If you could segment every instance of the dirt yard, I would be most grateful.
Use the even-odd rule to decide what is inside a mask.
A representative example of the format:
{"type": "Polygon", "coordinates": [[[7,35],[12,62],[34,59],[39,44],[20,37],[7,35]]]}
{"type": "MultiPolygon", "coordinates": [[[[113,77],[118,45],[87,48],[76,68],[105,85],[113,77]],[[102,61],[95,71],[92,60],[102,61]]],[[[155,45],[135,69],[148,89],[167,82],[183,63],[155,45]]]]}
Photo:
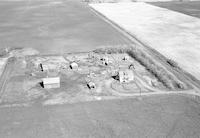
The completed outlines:
{"type": "Polygon", "coordinates": [[[180,80],[176,75],[167,71],[165,67],[158,64],[146,53],[138,48],[129,47],[125,48],[100,48],[90,52],[66,53],[63,55],[41,55],[21,56],[24,54],[34,54],[29,50],[22,50],[24,49],[9,51],[10,55],[17,55],[14,57],[10,57],[4,72],[10,72],[6,74],[4,73],[1,79],[1,87],[0,91],[1,95],[1,102],[0,107],[10,106],[18,104],[19,106],[25,104],[31,105],[36,103],[40,103],[44,105],[50,105],[81,102],[121,98],[125,98],[142,94],[151,94],[152,92],[156,93],[172,91],[173,92],[179,91],[183,92],[189,90],[195,91],[193,87],[188,82],[180,80]],[[59,82],[51,82],[47,84],[44,79],[48,80],[48,81],[55,77],[59,79],[59,82]]]}

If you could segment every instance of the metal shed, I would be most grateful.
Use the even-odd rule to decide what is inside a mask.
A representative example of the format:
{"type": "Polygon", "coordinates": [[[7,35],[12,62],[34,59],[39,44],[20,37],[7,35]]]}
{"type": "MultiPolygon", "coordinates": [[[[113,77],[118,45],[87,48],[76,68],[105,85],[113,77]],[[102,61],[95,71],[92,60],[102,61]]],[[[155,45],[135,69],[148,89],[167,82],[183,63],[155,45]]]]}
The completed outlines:
{"type": "Polygon", "coordinates": [[[96,86],[95,83],[90,81],[90,82],[87,83],[87,85],[89,89],[93,89],[97,87],[96,86]]]}
{"type": "Polygon", "coordinates": [[[60,88],[60,77],[54,77],[50,78],[44,78],[42,79],[43,87],[47,89],[54,88],[60,88]]]}
{"type": "Polygon", "coordinates": [[[72,62],[70,65],[70,68],[73,69],[78,69],[78,64],[76,62],[72,62]]]}

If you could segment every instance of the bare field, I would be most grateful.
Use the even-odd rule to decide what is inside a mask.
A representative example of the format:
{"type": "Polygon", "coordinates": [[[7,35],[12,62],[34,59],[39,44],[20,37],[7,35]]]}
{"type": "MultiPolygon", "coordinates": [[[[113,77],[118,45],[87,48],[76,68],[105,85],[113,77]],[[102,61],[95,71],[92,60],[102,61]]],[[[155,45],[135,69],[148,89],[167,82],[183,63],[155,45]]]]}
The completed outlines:
{"type": "Polygon", "coordinates": [[[160,96],[144,97],[140,100],[136,99],[132,99],[114,100],[72,104],[42,107],[38,105],[31,107],[17,108],[19,107],[11,108],[1,108],[0,113],[0,136],[3,138],[25,138],[29,137],[38,138],[89,138],[87,137],[96,138],[123,138],[127,137],[136,138],[140,137],[156,138],[154,137],[165,138],[167,137],[172,138],[198,138],[200,135],[200,120],[199,116],[200,107],[199,102],[189,97],[175,95],[171,96],[164,95],[166,96],[160,96]]]}
{"type": "Polygon", "coordinates": [[[176,1],[172,2],[173,1],[169,2],[154,2],[148,3],[159,7],[165,8],[176,11],[182,13],[192,16],[200,18],[200,1],[190,1],[174,2],[176,1]]]}
{"type": "Polygon", "coordinates": [[[10,1],[0,1],[0,41],[1,45],[0,48],[5,47],[31,47],[41,52],[46,54],[51,53],[62,53],[80,51],[86,51],[100,47],[108,45],[118,45],[130,43],[127,39],[113,28],[106,23],[100,19],[90,11],[86,4],[78,0],[55,0],[57,1],[47,0],[44,1],[40,0],[28,0],[14,1],[8,0],[10,1]]]}

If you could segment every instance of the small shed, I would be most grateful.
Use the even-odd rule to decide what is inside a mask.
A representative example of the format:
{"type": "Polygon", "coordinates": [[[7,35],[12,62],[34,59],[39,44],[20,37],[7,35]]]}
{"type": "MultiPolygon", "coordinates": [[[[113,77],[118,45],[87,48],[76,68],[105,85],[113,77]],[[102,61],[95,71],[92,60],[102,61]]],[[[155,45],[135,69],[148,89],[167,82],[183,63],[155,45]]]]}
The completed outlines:
{"type": "Polygon", "coordinates": [[[94,82],[91,81],[87,83],[87,85],[89,89],[93,89],[97,87],[96,86],[94,82]]]}
{"type": "Polygon", "coordinates": [[[104,56],[99,59],[101,60],[103,65],[108,65],[109,61],[109,58],[106,56],[104,56]]]}
{"type": "Polygon", "coordinates": [[[50,78],[44,78],[42,79],[43,87],[47,89],[56,88],[60,88],[60,77],[54,77],[50,78]]]}
{"type": "Polygon", "coordinates": [[[122,59],[122,60],[127,61],[129,60],[129,56],[127,55],[125,55],[122,59]]]}
{"type": "Polygon", "coordinates": [[[57,64],[47,63],[41,63],[40,65],[41,71],[45,71],[44,72],[46,71],[53,70],[58,70],[58,65],[57,64]]]}
{"type": "Polygon", "coordinates": [[[48,71],[48,65],[41,63],[40,64],[41,71],[45,71],[43,72],[48,71]]]}
{"type": "Polygon", "coordinates": [[[134,80],[134,75],[132,70],[123,70],[118,72],[120,73],[117,75],[119,75],[119,79],[120,83],[126,83],[130,82],[134,80]]]}
{"type": "Polygon", "coordinates": [[[129,67],[130,70],[136,69],[135,68],[134,64],[130,64],[129,67]]]}
{"type": "Polygon", "coordinates": [[[32,61],[32,62],[34,66],[34,67],[38,69],[39,68],[41,68],[41,62],[36,61],[32,61]]]}
{"type": "Polygon", "coordinates": [[[78,69],[78,64],[76,62],[72,62],[70,65],[70,68],[73,69],[78,69]]]}

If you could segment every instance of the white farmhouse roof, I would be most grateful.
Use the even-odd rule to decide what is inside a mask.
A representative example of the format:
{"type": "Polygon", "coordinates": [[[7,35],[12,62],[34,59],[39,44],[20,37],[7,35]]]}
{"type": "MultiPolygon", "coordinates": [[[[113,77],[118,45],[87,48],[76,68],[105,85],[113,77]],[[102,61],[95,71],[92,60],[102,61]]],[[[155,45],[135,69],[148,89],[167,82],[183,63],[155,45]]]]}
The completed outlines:
{"type": "Polygon", "coordinates": [[[129,82],[134,80],[134,75],[132,70],[122,70],[124,71],[119,71],[119,78],[120,82],[129,82]]]}

